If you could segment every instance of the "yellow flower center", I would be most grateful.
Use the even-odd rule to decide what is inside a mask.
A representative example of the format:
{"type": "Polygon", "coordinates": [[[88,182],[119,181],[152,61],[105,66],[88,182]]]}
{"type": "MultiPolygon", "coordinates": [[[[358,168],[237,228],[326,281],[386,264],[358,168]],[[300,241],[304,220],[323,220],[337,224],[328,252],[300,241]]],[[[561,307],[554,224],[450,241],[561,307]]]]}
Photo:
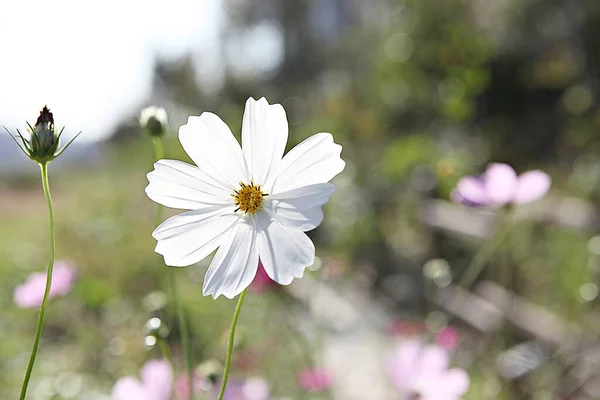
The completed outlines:
{"type": "Polygon", "coordinates": [[[267,194],[263,193],[260,185],[255,185],[252,181],[249,185],[240,182],[240,189],[236,190],[232,195],[234,198],[234,202],[236,206],[236,212],[241,211],[252,214],[259,210],[262,206],[263,200],[267,194]]]}

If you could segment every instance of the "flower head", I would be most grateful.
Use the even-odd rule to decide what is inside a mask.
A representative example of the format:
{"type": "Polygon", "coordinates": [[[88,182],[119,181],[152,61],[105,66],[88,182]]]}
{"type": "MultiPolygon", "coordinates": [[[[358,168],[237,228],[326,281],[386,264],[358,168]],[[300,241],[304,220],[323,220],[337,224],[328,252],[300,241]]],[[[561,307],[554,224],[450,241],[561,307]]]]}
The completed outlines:
{"type": "Polygon", "coordinates": [[[298,383],[302,389],[308,392],[320,392],[329,389],[332,385],[332,378],[331,374],[327,370],[320,368],[313,369],[305,369],[300,372],[298,376],[298,383]]]}
{"type": "MultiPolygon", "coordinates": [[[[245,379],[234,379],[229,382],[226,388],[223,398],[226,400],[268,400],[270,397],[268,382],[262,378],[256,377],[250,377],[245,379]]],[[[216,385],[214,389],[218,392],[220,385],[216,385]]]]}
{"type": "Polygon", "coordinates": [[[26,139],[17,129],[17,132],[22,144],[19,144],[16,139],[8,129],[5,129],[17,144],[22,151],[32,160],[42,164],[47,163],[59,156],[73,141],[79,134],[72,139],[59,151],[58,149],[59,143],[64,127],[58,133],[55,128],[53,115],[48,108],[44,106],[33,127],[27,122],[29,139],[26,139]]]}
{"type": "Polygon", "coordinates": [[[119,379],[113,388],[112,393],[113,400],[169,400],[172,383],[172,369],[168,362],[161,360],[153,360],[145,363],[140,372],[141,380],[131,377],[126,377],[119,379]]]}
{"type": "MultiPolygon", "coordinates": [[[[179,376],[176,380],[174,386],[174,395],[177,400],[185,400],[189,399],[190,395],[190,386],[188,374],[186,373],[179,376]]],[[[193,373],[192,382],[194,389],[194,394],[198,394],[211,388],[213,383],[210,379],[201,377],[199,377],[197,373],[193,373]]]]}
{"type": "Polygon", "coordinates": [[[547,174],[539,170],[529,171],[517,176],[513,168],[506,164],[492,163],[484,174],[477,177],[471,176],[461,178],[458,182],[455,190],[452,194],[452,199],[456,202],[474,206],[503,206],[509,204],[525,204],[540,199],[548,192],[552,181],[547,174]]]}
{"type": "Polygon", "coordinates": [[[418,340],[409,340],[400,344],[390,359],[389,368],[390,377],[398,390],[407,398],[414,396],[421,400],[457,400],[468,391],[469,384],[469,377],[465,371],[458,368],[448,369],[449,361],[449,356],[446,350],[436,345],[424,345],[418,340]]]}
{"type": "Polygon", "coordinates": [[[315,251],[313,243],[304,232],[315,229],[323,219],[322,207],[336,189],[329,181],[344,169],[346,163],[340,158],[341,146],[335,143],[330,133],[319,133],[308,138],[284,155],[288,134],[287,118],[283,107],[278,104],[270,105],[264,97],[257,101],[250,97],[246,103],[242,124],[242,143],[241,147],[228,127],[217,115],[207,112],[198,117],[193,116],[179,129],[179,140],[197,167],[175,160],[159,160],[148,176],[149,184],[145,191],[151,199],[165,206],[191,210],[170,218],[154,230],[153,235],[157,241],[156,252],[163,255],[167,266],[187,266],[199,262],[218,248],[206,274],[203,289],[204,295],[234,297],[250,285],[255,276],[260,261],[269,277],[280,284],[287,285],[295,278],[302,276],[306,267],[314,263],[315,251]]]}
{"type": "Polygon", "coordinates": [[[165,109],[161,107],[152,106],[142,109],[140,114],[139,121],[140,127],[145,131],[152,136],[162,136],[166,132],[167,118],[167,114],[165,109]]]}
{"type": "MultiPolygon", "coordinates": [[[[14,291],[13,298],[16,305],[23,308],[38,307],[42,304],[47,277],[46,273],[32,273],[23,284],[17,286],[14,291]]],[[[68,263],[63,261],[57,261],[54,265],[50,290],[49,294],[49,298],[65,295],[69,293],[76,279],[76,271],[75,267],[68,263]]]]}
{"type": "Polygon", "coordinates": [[[451,351],[457,348],[460,343],[461,339],[460,334],[458,330],[452,327],[447,326],[442,329],[436,334],[435,339],[436,344],[445,349],[451,351]]]}

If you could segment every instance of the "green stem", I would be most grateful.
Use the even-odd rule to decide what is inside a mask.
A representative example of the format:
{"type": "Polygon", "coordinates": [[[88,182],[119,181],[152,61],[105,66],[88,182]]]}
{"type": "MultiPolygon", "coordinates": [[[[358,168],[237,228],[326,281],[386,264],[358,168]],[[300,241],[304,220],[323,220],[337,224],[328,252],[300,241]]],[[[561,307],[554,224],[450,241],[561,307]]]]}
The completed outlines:
{"type": "Polygon", "coordinates": [[[193,365],[189,337],[189,331],[186,318],[184,314],[182,306],[179,300],[175,270],[173,267],[168,267],[168,272],[173,301],[176,310],[180,333],[180,338],[184,355],[189,387],[189,400],[193,400],[194,396],[194,388],[193,365]]]}
{"type": "MultiPolygon", "coordinates": [[[[155,155],[155,159],[156,161],[160,160],[164,158],[164,152],[163,145],[161,137],[153,136],[153,140],[155,155]]],[[[156,222],[157,226],[162,222],[163,216],[163,206],[157,203],[156,216],[156,222]]]]}
{"type": "MultiPolygon", "coordinates": [[[[179,297],[179,292],[177,286],[177,281],[174,268],[168,266],[168,277],[172,299],[176,311],[180,334],[180,339],[184,356],[187,373],[189,390],[189,400],[193,400],[194,395],[193,361],[191,355],[191,350],[189,338],[189,331],[187,323],[179,297]]],[[[159,160],[164,158],[164,151],[162,138],[154,135],[153,140],[155,155],[155,160],[159,160]]],[[[162,222],[163,214],[163,207],[158,203],[156,214],[157,225],[162,222]]],[[[175,371],[175,366],[171,359],[173,371],[175,371]]]]}
{"type": "Polygon", "coordinates": [[[462,287],[466,289],[470,288],[474,283],[483,270],[485,266],[500,246],[503,241],[506,237],[511,227],[510,220],[510,214],[508,214],[505,221],[502,221],[500,226],[495,231],[491,239],[484,243],[479,249],[466,269],[458,284],[462,287]]]}
{"type": "Polygon", "coordinates": [[[159,335],[158,335],[157,339],[160,350],[163,356],[171,365],[173,373],[174,378],[175,377],[174,372],[175,374],[174,367],[174,363],[170,349],[167,342],[164,338],[159,335]]]}
{"type": "Polygon", "coordinates": [[[228,345],[224,370],[220,392],[217,400],[222,400],[225,393],[226,388],[229,376],[231,365],[232,356],[234,344],[235,332],[244,299],[246,295],[247,289],[245,289],[240,295],[234,313],[233,317],[228,341],[228,345]]]}
{"type": "Polygon", "coordinates": [[[55,256],[54,214],[52,201],[50,192],[48,176],[48,163],[40,164],[42,185],[48,209],[49,233],[50,255],[47,270],[47,275],[45,289],[43,298],[39,313],[34,339],[33,346],[28,365],[21,390],[20,400],[25,400],[27,389],[37,354],[44,321],[45,312],[51,286],[53,269],[55,256]]]}

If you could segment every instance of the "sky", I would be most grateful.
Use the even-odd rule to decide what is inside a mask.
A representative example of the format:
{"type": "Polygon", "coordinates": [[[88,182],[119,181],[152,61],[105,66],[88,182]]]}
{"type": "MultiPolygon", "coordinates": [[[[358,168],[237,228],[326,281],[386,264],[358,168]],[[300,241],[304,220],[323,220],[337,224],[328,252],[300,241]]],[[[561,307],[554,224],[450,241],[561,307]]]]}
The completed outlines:
{"type": "MultiPolygon", "coordinates": [[[[93,142],[107,138],[121,121],[138,115],[141,107],[146,106],[152,91],[154,66],[157,60],[173,61],[191,52],[204,55],[204,59],[215,59],[210,53],[216,51],[221,31],[225,18],[221,0],[104,0],[100,1],[54,0],[0,1],[0,119],[0,123],[13,131],[18,127],[23,133],[26,121],[34,123],[41,108],[47,104],[54,114],[56,126],[66,126],[65,135],[70,136],[82,130],[79,141],[93,142]]],[[[215,70],[218,66],[213,63],[203,63],[207,68],[215,70]]]]}

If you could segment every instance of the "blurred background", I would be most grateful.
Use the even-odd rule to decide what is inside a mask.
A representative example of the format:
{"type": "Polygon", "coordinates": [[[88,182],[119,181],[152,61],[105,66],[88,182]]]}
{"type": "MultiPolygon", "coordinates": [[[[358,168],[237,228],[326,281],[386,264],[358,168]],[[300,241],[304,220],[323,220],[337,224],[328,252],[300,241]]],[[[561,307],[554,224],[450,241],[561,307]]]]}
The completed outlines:
{"type": "MultiPolygon", "coordinates": [[[[1,3],[0,46],[0,123],[13,132],[33,122],[46,103],[68,138],[83,131],[70,149],[50,166],[57,225],[57,258],[76,265],[78,279],[69,295],[51,300],[30,393],[30,399],[110,399],[111,388],[122,375],[136,376],[144,361],[161,357],[156,334],[172,347],[179,373],[184,365],[165,267],[154,249],[155,206],[145,195],[146,177],[155,158],[151,140],[138,127],[140,109],[153,104],[167,108],[170,130],[165,139],[166,157],[188,161],[175,135],[188,116],[214,111],[239,135],[244,102],[250,95],[284,105],[290,124],[289,148],[316,132],[329,131],[341,145],[347,169],[334,180],[339,189],[325,209],[325,222],[310,234],[316,245],[318,259],[305,278],[287,287],[259,288],[249,295],[242,314],[233,370],[234,378],[260,377],[268,382],[272,398],[366,400],[404,399],[387,375],[387,363],[395,345],[408,337],[431,338],[447,326],[459,332],[459,346],[451,351],[452,365],[466,369],[472,381],[466,399],[600,399],[600,322],[597,297],[600,274],[600,245],[598,209],[600,174],[600,46],[600,2],[596,0],[207,0],[71,2],[27,0],[1,3]],[[465,291],[455,285],[479,248],[490,240],[498,222],[498,212],[451,203],[450,194],[460,176],[482,173],[490,161],[510,163],[518,172],[540,168],[552,176],[552,189],[544,199],[516,210],[516,226],[489,259],[477,285],[465,291]],[[298,372],[318,365],[332,376],[331,388],[309,392],[298,380],[298,372]],[[162,330],[148,329],[151,318],[160,318],[162,330]]],[[[30,351],[37,309],[16,307],[12,291],[33,272],[43,272],[47,257],[47,217],[37,167],[20,153],[8,135],[1,132],[0,147],[0,399],[16,399],[30,351]]],[[[234,301],[202,297],[201,288],[207,262],[177,271],[186,314],[191,322],[193,355],[201,375],[216,361],[213,373],[220,374],[234,301]]]]}

